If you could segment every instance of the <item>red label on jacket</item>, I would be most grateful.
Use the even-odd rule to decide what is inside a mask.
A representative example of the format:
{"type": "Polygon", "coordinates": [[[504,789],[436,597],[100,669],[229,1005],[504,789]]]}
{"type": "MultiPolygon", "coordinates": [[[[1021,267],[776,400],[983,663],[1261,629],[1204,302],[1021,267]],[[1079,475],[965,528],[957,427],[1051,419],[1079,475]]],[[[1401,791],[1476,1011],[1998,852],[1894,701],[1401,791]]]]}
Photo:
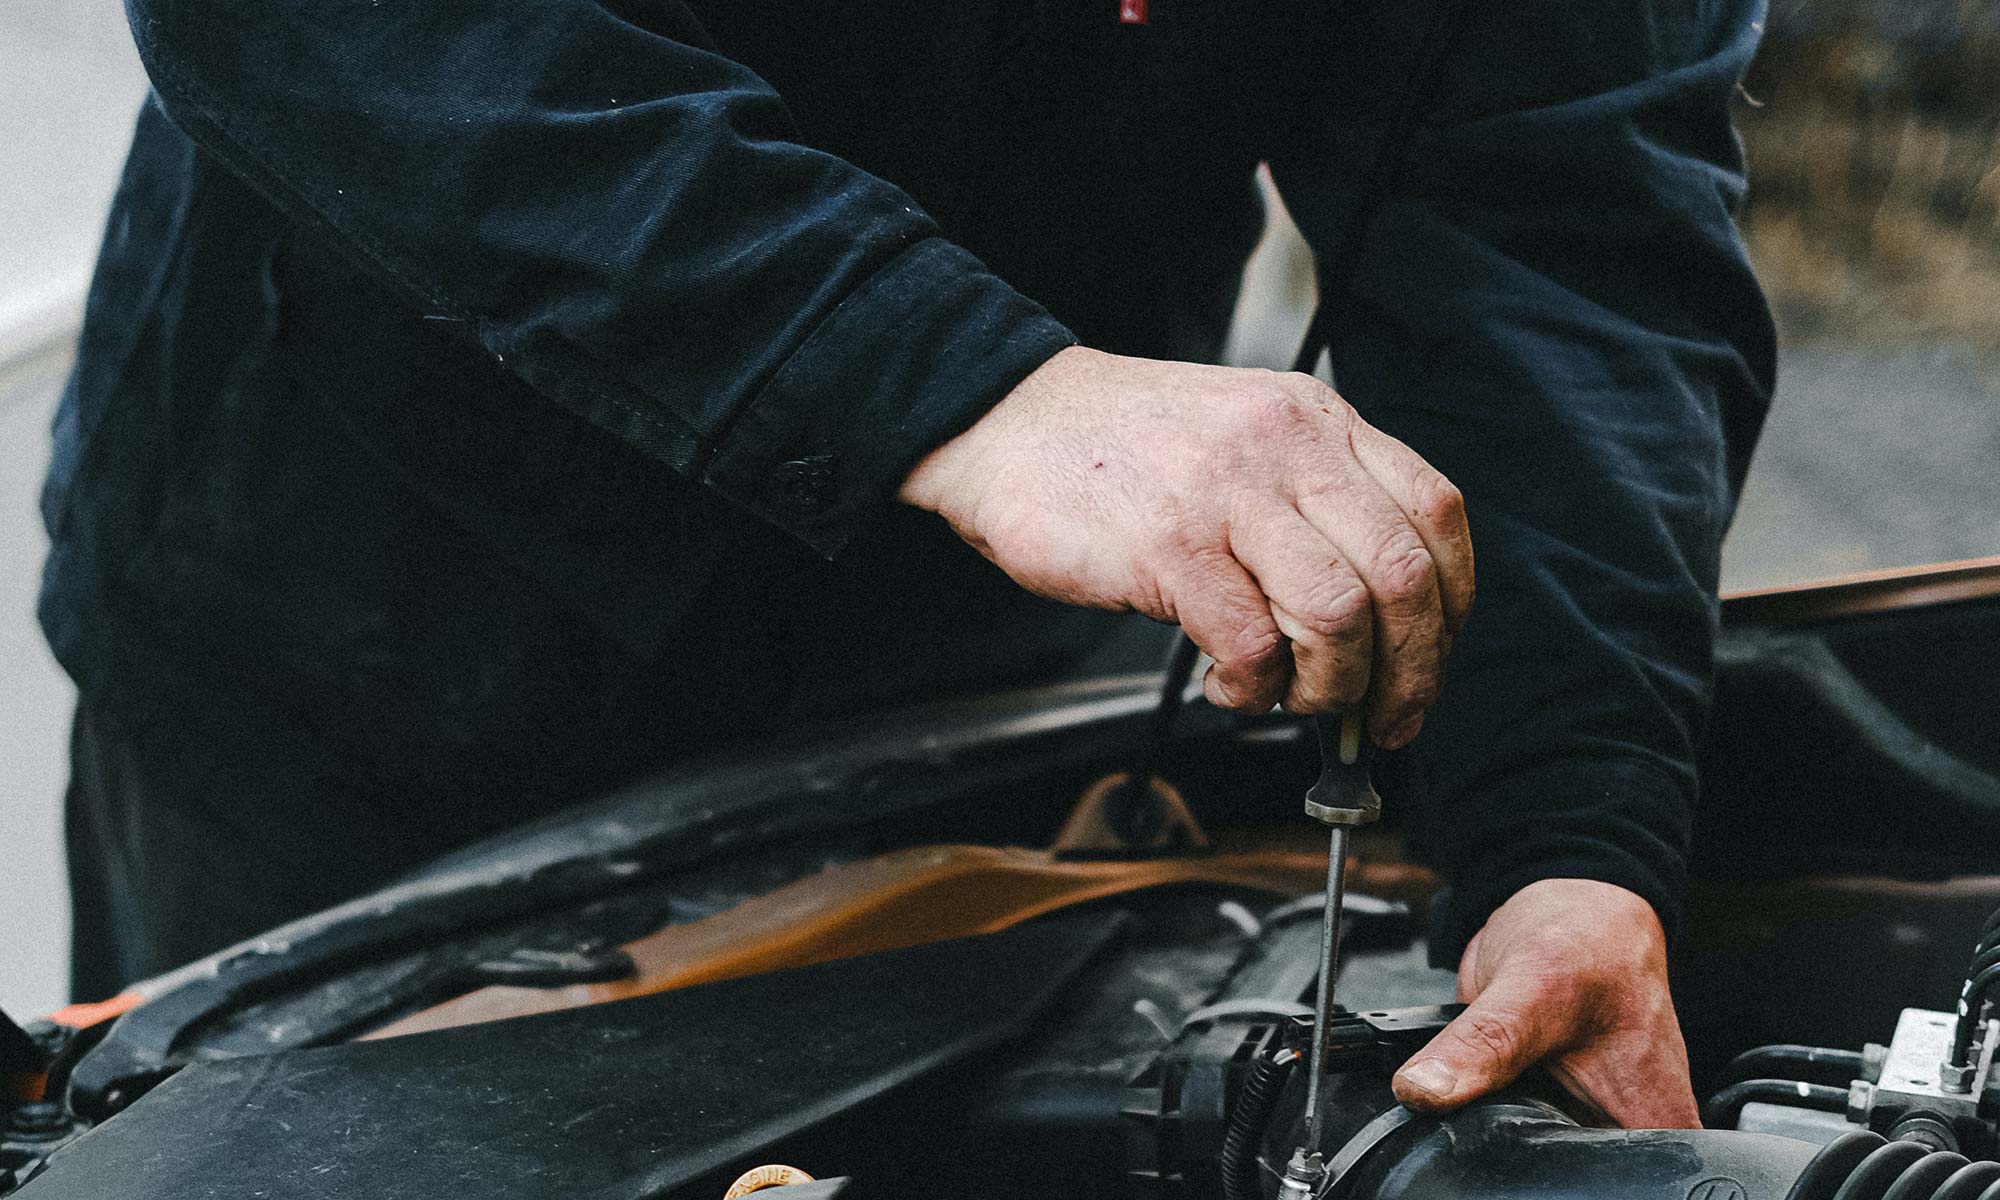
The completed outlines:
{"type": "Polygon", "coordinates": [[[1147,0],[1120,0],[1120,22],[1126,24],[1147,24],[1147,0]]]}

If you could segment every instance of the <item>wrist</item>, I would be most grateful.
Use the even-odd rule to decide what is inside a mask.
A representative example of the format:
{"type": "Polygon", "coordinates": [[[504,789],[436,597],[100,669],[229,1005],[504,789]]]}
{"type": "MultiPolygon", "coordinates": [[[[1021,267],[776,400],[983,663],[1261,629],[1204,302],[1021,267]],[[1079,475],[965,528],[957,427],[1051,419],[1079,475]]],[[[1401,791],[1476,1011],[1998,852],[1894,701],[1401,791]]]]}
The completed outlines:
{"type": "Polygon", "coordinates": [[[1528,886],[1544,880],[1590,880],[1618,887],[1645,900],[1658,919],[1670,944],[1676,939],[1684,898],[1689,804],[1681,781],[1643,761],[1631,758],[1584,761],[1566,758],[1484,782],[1475,796],[1462,795],[1445,803],[1451,837],[1434,839],[1427,855],[1451,883],[1433,907],[1429,931],[1434,965],[1447,968],[1457,962],[1466,943],[1502,904],[1528,886]]]}
{"type": "Polygon", "coordinates": [[[1023,412],[1064,391],[1064,381],[1092,357],[1109,357],[1075,344],[1058,350],[999,399],[997,403],[966,429],[929,451],[906,476],[896,494],[900,503],[948,516],[960,498],[977,491],[977,485],[991,475],[986,463],[992,443],[1005,438],[1007,429],[1023,419],[1023,412]]]}

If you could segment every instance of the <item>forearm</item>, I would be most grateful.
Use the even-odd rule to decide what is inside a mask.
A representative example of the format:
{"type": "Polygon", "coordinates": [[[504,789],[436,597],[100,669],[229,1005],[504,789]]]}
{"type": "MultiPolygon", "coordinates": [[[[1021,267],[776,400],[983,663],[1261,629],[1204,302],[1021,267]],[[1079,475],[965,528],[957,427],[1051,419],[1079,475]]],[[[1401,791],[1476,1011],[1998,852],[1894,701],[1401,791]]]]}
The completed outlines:
{"type": "MultiPolygon", "coordinates": [[[[1652,900],[1671,929],[1684,870],[1695,752],[1706,719],[1720,544],[1772,385],[1772,325],[1730,217],[1744,186],[1728,106],[1756,43],[1757,5],[1747,2],[1709,8],[1698,22],[1645,0],[1602,0],[1590,5],[1535,4],[1508,14],[1476,8],[1398,189],[1379,212],[1339,305],[1334,374],[1365,416],[1415,447],[1463,490],[1479,562],[1479,597],[1419,746],[1427,788],[1426,838],[1456,887],[1437,946],[1448,960],[1504,896],[1535,878],[1578,876],[1616,882],[1652,900]]],[[[1273,160],[1282,187],[1311,187],[1283,160],[1273,160]]]]}
{"type": "Polygon", "coordinates": [[[871,505],[884,504],[919,455],[963,427],[1071,338],[1066,331],[949,241],[902,190],[800,142],[780,98],[749,70],[705,48],[700,26],[676,3],[651,6],[643,27],[590,0],[510,0],[478,5],[133,0],[129,10],[142,57],[171,118],[306,229],[326,239],[424,315],[465,329],[497,363],[614,434],[830,552],[871,505]]]}

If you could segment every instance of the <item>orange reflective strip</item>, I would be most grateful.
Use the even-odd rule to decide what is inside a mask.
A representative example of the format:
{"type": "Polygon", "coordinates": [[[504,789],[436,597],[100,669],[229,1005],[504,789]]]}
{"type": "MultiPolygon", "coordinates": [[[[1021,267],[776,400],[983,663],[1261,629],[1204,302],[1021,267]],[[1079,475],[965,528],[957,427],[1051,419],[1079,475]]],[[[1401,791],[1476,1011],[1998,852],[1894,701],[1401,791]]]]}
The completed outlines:
{"type": "Polygon", "coordinates": [[[129,991],[104,1001],[73,1004],[48,1015],[46,1019],[53,1023],[79,1029],[88,1028],[119,1016],[141,1004],[145,998],[140,993],[129,991]]]}

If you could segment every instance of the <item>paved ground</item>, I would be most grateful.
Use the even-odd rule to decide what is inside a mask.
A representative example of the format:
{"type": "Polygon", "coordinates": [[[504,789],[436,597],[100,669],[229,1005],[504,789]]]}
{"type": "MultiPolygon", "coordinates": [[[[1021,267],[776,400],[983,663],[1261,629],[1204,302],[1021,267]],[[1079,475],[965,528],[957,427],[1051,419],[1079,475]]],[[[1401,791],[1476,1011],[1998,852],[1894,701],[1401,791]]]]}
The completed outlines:
{"type": "MultiPolygon", "coordinates": [[[[1888,352],[1795,351],[1786,355],[1781,396],[1725,556],[1725,582],[1730,587],[1760,586],[1862,568],[2000,553],[2000,491],[1990,465],[2000,459],[2000,399],[1967,353],[1942,349],[1888,352]]],[[[0,828],[7,840],[7,863],[0,871],[0,1009],[33,1014],[61,1003],[67,913],[59,855],[59,810],[70,690],[42,644],[31,611],[44,544],[32,506],[47,452],[46,422],[67,363],[61,352],[0,370],[0,828]]],[[[13,0],[0,13],[0,236],[0,329],[31,293],[60,287],[86,267],[143,83],[110,0],[13,0]]],[[[1242,360],[1282,365],[1304,322],[1295,264],[1276,254],[1255,263],[1235,350],[1242,360]]]]}
{"type": "Polygon", "coordinates": [[[1762,587],[1858,570],[2000,554],[2000,381],[2000,364],[1979,363],[1966,348],[1938,347],[1879,351],[1796,350],[1781,356],[1779,398],[1764,434],[1724,556],[1725,587],[1762,587]]]}

